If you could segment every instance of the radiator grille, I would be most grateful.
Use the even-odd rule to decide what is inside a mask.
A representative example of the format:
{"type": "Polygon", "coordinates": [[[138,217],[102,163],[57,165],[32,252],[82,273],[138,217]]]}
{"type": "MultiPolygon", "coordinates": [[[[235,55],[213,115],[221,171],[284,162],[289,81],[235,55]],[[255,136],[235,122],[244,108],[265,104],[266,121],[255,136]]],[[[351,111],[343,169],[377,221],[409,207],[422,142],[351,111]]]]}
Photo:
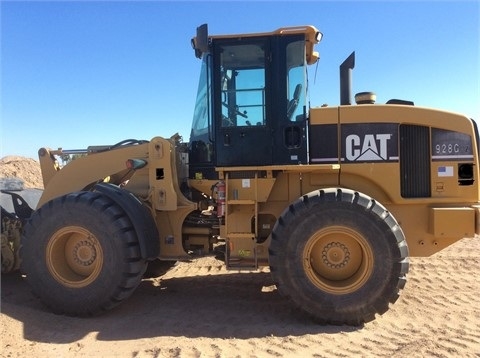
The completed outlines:
{"type": "Polygon", "coordinates": [[[430,132],[428,127],[412,125],[400,125],[400,167],[401,195],[405,198],[410,198],[431,197],[430,161],[430,132]]]}

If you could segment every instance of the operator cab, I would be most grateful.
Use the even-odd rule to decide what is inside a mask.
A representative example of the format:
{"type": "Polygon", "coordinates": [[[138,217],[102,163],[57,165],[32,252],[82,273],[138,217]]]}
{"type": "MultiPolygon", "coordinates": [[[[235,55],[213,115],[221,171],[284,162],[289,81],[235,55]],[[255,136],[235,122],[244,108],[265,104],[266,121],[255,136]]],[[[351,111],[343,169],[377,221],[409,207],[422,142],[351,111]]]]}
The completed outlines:
{"type": "Polygon", "coordinates": [[[313,46],[321,40],[321,33],[312,26],[284,28],[268,33],[225,36],[208,36],[206,24],[197,29],[197,36],[191,40],[197,56],[202,59],[202,65],[191,134],[189,144],[189,178],[218,179],[215,167],[251,166],[296,164],[307,164],[306,120],[307,116],[306,98],[307,80],[306,65],[318,61],[318,53],[313,52],[313,46]]]}

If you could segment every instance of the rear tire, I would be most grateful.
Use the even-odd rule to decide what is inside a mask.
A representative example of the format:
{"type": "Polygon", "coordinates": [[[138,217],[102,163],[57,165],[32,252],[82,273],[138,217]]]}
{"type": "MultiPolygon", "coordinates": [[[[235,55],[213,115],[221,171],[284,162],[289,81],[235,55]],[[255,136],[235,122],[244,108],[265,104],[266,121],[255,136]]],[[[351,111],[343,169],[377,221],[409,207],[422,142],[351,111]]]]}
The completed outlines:
{"type": "Polygon", "coordinates": [[[131,295],[140,282],[147,264],[141,257],[138,237],[129,218],[123,209],[113,201],[100,193],[88,192],[78,192],[59,197],[47,203],[34,213],[25,227],[21,248],[22,268],[33,291],[44,303],[57,313],[79,316],[93,315],[112,308],[131,295]]]}
{"type": "Polygon", "coordinates": [[[376,314],[382,314],[388,310],[389,304],[397,300],[400,291],[405,285],[408,268],[408,250],[402,230],[394,218],[383,206],[364,194],[345,189],[330,188],[313,192],[298,199],[285,210],[273,228],[270,249],[270,266],[273,278],[280,292],[288,297],[299,307],[320,323],[358,325],[373,320],[376,314]]]}

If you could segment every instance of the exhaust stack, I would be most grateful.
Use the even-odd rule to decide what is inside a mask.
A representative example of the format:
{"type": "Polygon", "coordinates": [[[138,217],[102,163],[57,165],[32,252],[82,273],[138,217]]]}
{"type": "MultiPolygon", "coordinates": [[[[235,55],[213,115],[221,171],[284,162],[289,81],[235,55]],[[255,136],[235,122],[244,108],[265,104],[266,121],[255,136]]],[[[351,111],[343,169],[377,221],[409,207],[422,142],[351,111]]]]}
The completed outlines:
{"type": "Polygon", "coordinates": [[[340,105],[351,105],[351,96],[352,78],[351,73],[355,65],[355,52],[352,52],[345,60],[340,66],[340,105]]]}

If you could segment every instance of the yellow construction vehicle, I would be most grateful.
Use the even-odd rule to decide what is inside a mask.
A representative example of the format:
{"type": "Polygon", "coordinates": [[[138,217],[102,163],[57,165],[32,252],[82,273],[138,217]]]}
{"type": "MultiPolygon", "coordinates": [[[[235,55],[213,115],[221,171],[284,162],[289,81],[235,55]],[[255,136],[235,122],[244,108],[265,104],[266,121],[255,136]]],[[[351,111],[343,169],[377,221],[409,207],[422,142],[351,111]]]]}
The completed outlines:
{"type": "Polygon", "coordinates": [[[356,105],[351,103],[350,77],[355,61],[353,52],[340,67],[341,97],[339,106],[310,107],[307,102],[307,68],[320,58],[314,47],[323,36],[314,26],[288,27],[265,33],[212,36],[202,24],[192,41],[193,50],[202,63],[190,139],[186,144],[178,134],[168,138],[155,137],[150,140],[127,140],[114,145],[91,146],[84,150],[40,149],[39,156],[45,188],[37,207],[23,228],[21,252],[22,268],[35,294],[55,312],[71,315],[92,315],[114,307],[131,295],[144,276],[147,266],[170,266],[177,262],[215,254],[230,270],[255,270],[268,265],[278,290],[296,306],[321,323],[359,325],[387,311],[405,286],[410,256],[429,256],[465,237],[474,237],[479,231],[479,163],[478,132],[474,121],[462,115],[428,108],[421,108],[406,100],[393,99],[384,104],[375,104],[375,95],[369,91],[355,94],[356,105]],[[62,167],[57,164],[57,158],[70,154],[86,154],[62,167]]]}

